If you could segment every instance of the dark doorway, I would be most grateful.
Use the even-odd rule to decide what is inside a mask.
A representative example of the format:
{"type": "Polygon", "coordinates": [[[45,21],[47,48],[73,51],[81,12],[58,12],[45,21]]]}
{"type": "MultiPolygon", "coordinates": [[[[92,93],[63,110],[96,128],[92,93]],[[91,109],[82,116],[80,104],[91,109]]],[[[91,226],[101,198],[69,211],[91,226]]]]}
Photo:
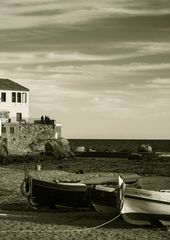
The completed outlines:
{"type": "Polygon", "coordinates": [[[22,119],[22,113],[16,113],[16,119],[17,121],[21,121],[22,119]]]}

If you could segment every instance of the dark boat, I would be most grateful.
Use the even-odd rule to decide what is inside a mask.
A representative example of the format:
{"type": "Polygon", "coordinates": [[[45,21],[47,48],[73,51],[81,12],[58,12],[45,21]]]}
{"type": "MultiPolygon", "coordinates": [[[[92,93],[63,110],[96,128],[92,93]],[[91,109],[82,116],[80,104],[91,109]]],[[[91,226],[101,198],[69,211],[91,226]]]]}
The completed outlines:
{"type": "Polygon", "coordinates": [[[93,191],[92,198],[92,203],[95,210],[100,213],[105,214],[113,216],[112,217],[117,215],[120,213],[118,205],[117,188],[100,185],[96,185],[93,191]]]}
{"type": "Polygon", "coordinates": [[[24,179],[24,180],[21,186],[22,193],[27,197],[28,202],[28,206],[35,207],[40,207],[59,208],[65,207],[80,208],[89,208],[92,206],[91,203],[91,198],[90,194],[91,194],[90,188],[88,188],[86,184],[78,182],[78,183],[49,182],[36,179],[29,175],[24,179]]]}

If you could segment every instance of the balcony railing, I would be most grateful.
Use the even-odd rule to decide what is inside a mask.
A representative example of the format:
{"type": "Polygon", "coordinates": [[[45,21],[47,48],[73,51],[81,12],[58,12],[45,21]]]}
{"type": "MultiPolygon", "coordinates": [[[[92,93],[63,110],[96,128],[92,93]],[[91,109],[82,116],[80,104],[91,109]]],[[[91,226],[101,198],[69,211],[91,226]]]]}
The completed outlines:
{"type": "Polygon", "coordinates": [[[24,123],[22,124],[28,123],[33,124],[31,123],[38,124],[46,124],[55,125],[56,127],[60,127],[62,126],[61,122],[57,122],[56,120],[48,118],[40,119],[42,118],[25,118],[19,119],[17,122],[16,119],[10,118],[4,118],[4,117],[2,118],[0,117],[1,122],[4,123],[10,122],[13,123],[24,123]]]}

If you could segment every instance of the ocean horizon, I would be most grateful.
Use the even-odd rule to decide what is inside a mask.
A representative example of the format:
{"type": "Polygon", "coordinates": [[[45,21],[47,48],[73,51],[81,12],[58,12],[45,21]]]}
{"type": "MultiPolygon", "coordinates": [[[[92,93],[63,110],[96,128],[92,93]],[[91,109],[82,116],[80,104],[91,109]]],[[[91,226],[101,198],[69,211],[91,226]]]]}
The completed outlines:
{"type": "Polygon", "coordinates": [[[154,152],[170,152],[170,139],[85,139],[75,138],[71,138],[69,139],[70,145],[73,149],[77,147],[78,146],[85,146],[86,149],[92,148],[97,150],[102,151],[108,150],[113,151],[113,150],[118,151],[128,150],[137,151],[138,147],[142,144],[149,144],[152,148],[154,152]]]}

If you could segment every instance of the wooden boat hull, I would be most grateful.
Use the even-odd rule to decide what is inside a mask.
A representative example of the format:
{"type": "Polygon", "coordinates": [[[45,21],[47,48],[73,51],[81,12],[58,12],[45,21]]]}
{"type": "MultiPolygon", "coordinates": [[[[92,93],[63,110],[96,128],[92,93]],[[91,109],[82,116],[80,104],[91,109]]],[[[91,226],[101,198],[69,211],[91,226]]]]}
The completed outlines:
{"type": "Polygon", "coordinates": [[[155,224],[160,221],[164,220],[166,221],[170,221],[170,193],[166,192],[150,191],[151,190],[140,189],[136,189],[125,187],[124,193],[123,206],[122,210],[121,210],[123,218],[125,221],[131,224],[138,225],[151,225],[155,224]]]}
{"type": "Polygon", "coordinates": [[[47,206],[51,208],[55,208],[55,205],[59,207],[60,205],[65,207],[90,208],[91,206],[91,201],[90,192],[86,185],[82,183],[58,183],[48,182],[32,178],[33,177],[29,176],[26,181],[25,187],[25,191],[28,195],[28,199],[33,206],[47,206]]]}
{"type": "Polygon", "coordinates": [[[113,216],[117,216],[119,213],[120,212],[118,208],[113,206],[107,206],[103,204],[103,206],[100,202],[98,205],[97,203],[93,203],[93,206],[96,211],[102,214],[111,215],[113,218],[113,216]]]}
{"type": "MultiPolygon", "coordinates": [[[[96,211],[104,214],[108,214],[113,216],[117,216],[120,212],[119,204],[118,189],[118,178],[117,174],[109,177],[103,177],[93,178],[86,182],[86,184],[95,184],[92,196],[92,199],[93,205],[96,211]]],[[[122,174],[122,176],[127,185],[129,185],[133,187],[140,188],[142,184],[140,176],[137,174],[122,174]]]]}
{"type": "Polygon", "coordinates": [[[117,196],[116,189],[113,187],[108,187],[101,185],[96,185],[93,191],[92,197],[92,201],[94,209],[98,212],[104,214],[115,216],[119,213],[119,209],[117,203],[117,196]]]}

